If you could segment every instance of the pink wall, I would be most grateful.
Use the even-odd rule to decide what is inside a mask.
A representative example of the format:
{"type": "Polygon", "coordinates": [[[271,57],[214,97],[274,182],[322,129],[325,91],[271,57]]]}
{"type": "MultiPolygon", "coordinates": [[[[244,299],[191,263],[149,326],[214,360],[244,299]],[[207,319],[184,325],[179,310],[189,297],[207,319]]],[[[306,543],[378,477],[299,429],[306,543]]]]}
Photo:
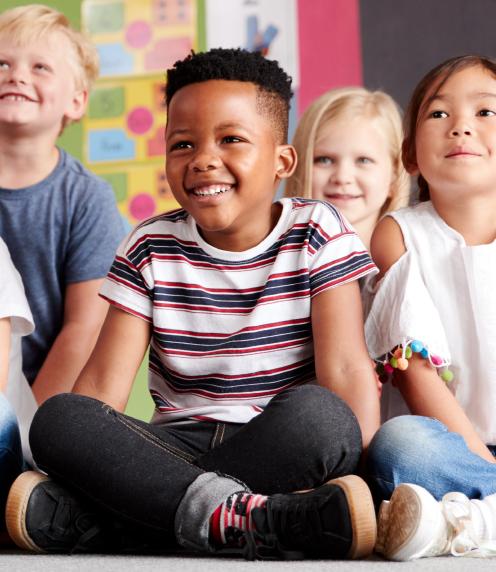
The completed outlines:
{"type": "Polygon", "coordinates": [[[351,85],[362,85],[362,73],[359,0],[298,0],[299,53],[300,61],[300,83],[298,105],[300,115],[313,100],[327,90],[336,87],[351,85]]]}

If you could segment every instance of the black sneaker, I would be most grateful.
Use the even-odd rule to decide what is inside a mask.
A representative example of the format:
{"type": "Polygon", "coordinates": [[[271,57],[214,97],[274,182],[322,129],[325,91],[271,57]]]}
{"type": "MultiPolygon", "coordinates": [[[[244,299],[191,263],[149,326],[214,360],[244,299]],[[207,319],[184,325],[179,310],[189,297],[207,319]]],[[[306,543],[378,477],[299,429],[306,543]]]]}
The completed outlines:
{"type": "Polygon", "coordinates": [[[366,557],[372,553],[376,540],[376,519],[373,501],[368,486],[360,477],[352,475],[332,480],[318,488],[304,492],[289,494],[277,494],[268,497],[265,507],[253,509],[251,514],[256,530],[245,534],[246,544],[243,555],[249,559],[353,559],[366,557]]]}
{"type": "Polygon", "coordinates": [[[61,553],[90,551],[94,552],[105,551],[108,546],[108,537],[101,517],[91,510],[74,495],[66,489],[42,474],[34,471],[28,471],[23,473],[16,479],[9,492],[6,508],[6,522],[8,533],[17,546],[30,551],[61,553]]]}
{"type": "Polygon", "coordinates": [[[31,470],[20,475],[11,487],[7,501],[6,512],[6,522],[9,535],[16,545],[27,550],[46,553],[72,553],[81,552],[131,554],[189,554],[178,545],[173,534],[160,529],[137,526],[113,517],[72,492],[43,474],[31,470]]]}

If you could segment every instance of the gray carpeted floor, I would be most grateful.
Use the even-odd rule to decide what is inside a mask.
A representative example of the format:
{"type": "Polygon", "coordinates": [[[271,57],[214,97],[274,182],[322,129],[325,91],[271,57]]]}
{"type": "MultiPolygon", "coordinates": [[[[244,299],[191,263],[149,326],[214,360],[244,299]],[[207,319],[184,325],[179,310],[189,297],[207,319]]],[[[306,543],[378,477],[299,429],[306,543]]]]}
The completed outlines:
{"type": "Polygon", "coordinates": [[[462,558],[447,557],[424,559],[415,562],[401,563],[388,562],[375,557],[364,561],[321,561],[277,562],[251,562],[222,558],[206,558],[155,556],[123,556],[79,555],[68,556],[36,555],[11,550],[0,553],[0,572],[123,572],[129,570],[133,572],[162,572],[166,571],[189,572],[249,572],[255,570],[263,570],[267,572],[319,572],[323,570],[332,572],[458,572],[495,570],[496,559],[462,558]]]}

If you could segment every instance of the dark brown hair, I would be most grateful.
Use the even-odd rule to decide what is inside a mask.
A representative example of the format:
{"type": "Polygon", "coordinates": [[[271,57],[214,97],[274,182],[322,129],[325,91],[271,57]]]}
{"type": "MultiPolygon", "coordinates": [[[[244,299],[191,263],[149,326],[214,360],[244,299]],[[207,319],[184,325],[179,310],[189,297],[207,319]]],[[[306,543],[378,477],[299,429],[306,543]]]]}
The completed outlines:
{"type": "MultiPolygon", "coordinates": [[[[422,78],[415,89],[408,105],[405,115],[404,128],[405,136],[402,147],[402,158],[405,168],[410,172],[416,165],[416,131],[419,118],[424,108],[427,94],[433,92],[429,95],[435,96],[450,77],[455,73],[463,69],[479,66],[488,71],[496,78],[496,61],[480,55],[465,55],[449,59],[435,67],[422,78]]],[[[420,173],[418,177],[419,195],[419,202],[430,200],[430,194],[427,182],[420,173]]]]}

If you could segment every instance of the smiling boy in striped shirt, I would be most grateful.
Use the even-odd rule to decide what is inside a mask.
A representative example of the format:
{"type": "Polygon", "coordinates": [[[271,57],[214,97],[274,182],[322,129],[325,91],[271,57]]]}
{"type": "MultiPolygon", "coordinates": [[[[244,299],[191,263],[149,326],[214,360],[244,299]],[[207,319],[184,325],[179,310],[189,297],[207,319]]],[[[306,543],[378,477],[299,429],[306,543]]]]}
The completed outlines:
{"type": "Polygon", "coordinates": [[[376,268],[354,231],[333,206],[319,201],[273,198],[279,182],[292,174],[296,164],[295,149],[286,143],[291,80],[275,62],[242,50],[220,49],[188,56],[168,71],[166,148],[168,181],[181,209],[155,217],[139,225],[122,244],[100,294],[111,303],[108,316],[94,352],[73,391],[50,400],[39,410],[31,429],[31,445],[36,462],[50,477],[27,472],[16,481],[9,497],[9,530],[20,547],[47,552],[122,548],[123,537],[150,538],[157,547],[181,547],[207,553],[241,552],[247,558],[359,558],[371,553],[375,540],[375,515],[367,486],[353,471],[379,424],[377,385],[364,343],[358,280],[376,268]],[[149,387],[156,406],[150,424],[123,415],[135,374],[149,346],[149,387]],[[62,497],[71,506],[71,516],[54,536],[57,507],[62,497]],[[52,521],[50,532],[43,524],[52,521]]]}

